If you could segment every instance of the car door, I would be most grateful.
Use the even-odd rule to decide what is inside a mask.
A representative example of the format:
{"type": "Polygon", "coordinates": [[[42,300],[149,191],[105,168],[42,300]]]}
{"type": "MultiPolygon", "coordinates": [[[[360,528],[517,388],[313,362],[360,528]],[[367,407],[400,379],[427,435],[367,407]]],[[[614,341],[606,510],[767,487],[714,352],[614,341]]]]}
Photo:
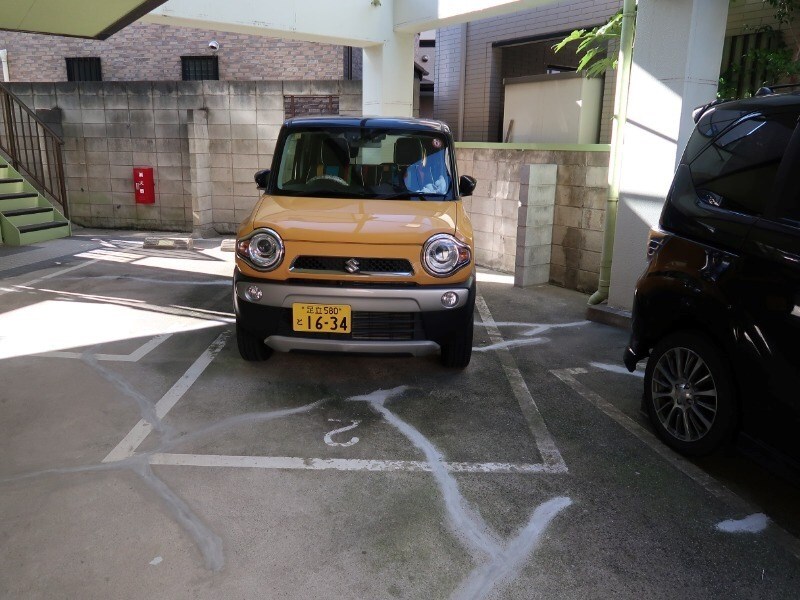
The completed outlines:
{"type": "Polygon", "coordinates": [[[760,368],[752,371],[764,381],[751,380],[746,393],[760,397],[750,403],[745,415],[747,428],[751,428],[757,437],[800,462],[800,445],[797,433],[800,429],[800,182],[797,174],[800,167],[800,128],[796,128],[776,178],[773,203],[751,229],[744,245],[741,261],[741,297],[744,309],[754,324],[752,335],[757,346],[761,348],[760,368]]]}

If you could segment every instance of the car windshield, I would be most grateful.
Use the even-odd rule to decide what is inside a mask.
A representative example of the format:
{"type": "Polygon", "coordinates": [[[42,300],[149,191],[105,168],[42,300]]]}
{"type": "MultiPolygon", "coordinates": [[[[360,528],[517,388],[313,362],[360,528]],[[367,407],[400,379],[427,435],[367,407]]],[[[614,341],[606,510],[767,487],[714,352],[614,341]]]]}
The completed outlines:
{"type": "Polygon", "coordinates": [[[424,200],[429,199],[453,199],[450,147],[446,136],[433,132],[363,128],[344,128],[291,130],[284,140],[276,180],[277,194],[302,196],[424,200]]]}

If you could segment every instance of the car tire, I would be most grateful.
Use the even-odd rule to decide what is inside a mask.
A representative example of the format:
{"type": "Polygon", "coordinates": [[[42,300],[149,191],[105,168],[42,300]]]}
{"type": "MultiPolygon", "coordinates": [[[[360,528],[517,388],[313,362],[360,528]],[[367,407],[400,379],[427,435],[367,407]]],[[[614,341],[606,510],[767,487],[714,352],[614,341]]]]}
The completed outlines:
{"type": "Polygon", "coordinates": [[[719,347],[703,334],[691,331],[682,331],[668,335],[657,343],[648,360],[644,381],[644,403],[651,422],[660,438],[669,446],[681,453],[693,456],[702,456],[715,451],[730,441],[736,431],[738,411],[735,389],[731,370],[719,347]]]}
{"type": "Polygon", "coordinates": [[[473,339],[474,321],[474,314],[470,319],[469,324],[464,330],[443,344],[441,348],[441,360],[444,367],[457,369],[463,369],[467,367],[471,359],[473,339]]]}
{"type": "Polygon", "coordinates": [[[264,342],[255,335],[242,328],[237,323],[236,332],[237,344],[240,355],[246,361],[250,361],[254,362],[267,360],[272,354],[273,350],[264,344],[264,342]]]}

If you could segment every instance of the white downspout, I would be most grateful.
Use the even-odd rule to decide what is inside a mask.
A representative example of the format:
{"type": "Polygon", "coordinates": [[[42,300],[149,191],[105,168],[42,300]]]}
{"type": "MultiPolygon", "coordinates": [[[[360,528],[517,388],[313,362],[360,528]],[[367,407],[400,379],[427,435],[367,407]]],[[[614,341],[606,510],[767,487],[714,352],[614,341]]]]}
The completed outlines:
{"type": "Polygon", "coordinates": [[[8,64],[8,53],[7,49],[2,49],[0,52],[0,61],[2,64],[2,73],[4,82],[9,82],[10,78],[8,64]]]}

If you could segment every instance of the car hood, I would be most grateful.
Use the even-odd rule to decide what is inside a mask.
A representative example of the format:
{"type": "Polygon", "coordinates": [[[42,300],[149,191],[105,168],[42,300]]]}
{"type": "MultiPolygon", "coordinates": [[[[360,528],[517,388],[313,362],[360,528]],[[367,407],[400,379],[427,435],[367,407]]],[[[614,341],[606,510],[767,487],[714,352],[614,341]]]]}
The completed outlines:
{"type": "Polygon", "coordinates": [[[322,198],[275,196],[264,196],[253,215],[253,228],[269,227],[275,230],[287,241],[382,244],[422,244],[434,233],[455,233],[457,222],[457,201],[426,201],[322,198]]]}

